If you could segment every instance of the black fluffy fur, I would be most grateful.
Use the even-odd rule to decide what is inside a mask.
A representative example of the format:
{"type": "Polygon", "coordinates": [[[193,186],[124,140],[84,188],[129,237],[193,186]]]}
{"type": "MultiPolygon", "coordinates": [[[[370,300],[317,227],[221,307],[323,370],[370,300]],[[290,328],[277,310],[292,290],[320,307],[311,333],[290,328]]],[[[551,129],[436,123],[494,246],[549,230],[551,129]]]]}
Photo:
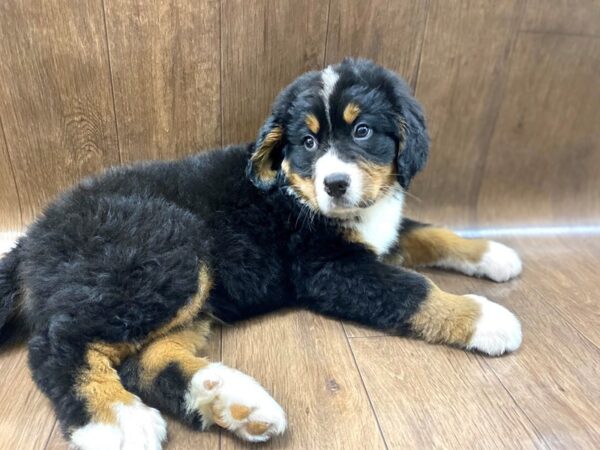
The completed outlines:
{"type": "MultiPolygon", "coordinates": [[[[293,156],[293,140],[300,137],[298,114],[314,106],[323,125],[325,112],[318,97],[319,72],[302,76],[278,97],[271,116],[260,133],[256,143],[198,154],[179,161],[157,162],[113,169],[99,176],[85,180],[53,202],[20,240],[18,247],[0,261],[0,327],[13,317],[18,305],[31,330],[30,363],[35,381],[53,402],[64,430],[85,424],[89,419],[83,402],[73,391],[77,369],[83,366],[84,351],[89,342],[142,342],[152,331],[169,321],[197,290],[200,264],[207,264],[216,278],[205,309],[224,322],[232,322],[285,307],[305,307],[317,312],[400,333],[409,332],[407,321],[427,294],[428,285],[421,275],[382,263],[367,247],[345,240],[337,221],[317,214],[307,227],[297,199],[286,192],[286,180],[279,171],[274,184],[258,179],[249,158],[273,126],[282,125],[287,133],[271,155],[272,168],[277,170],[284,156],[291,158],[300,173],[310,170],[299,155],[293,156]]],[[[398,180],[405,187],[426,162],[428,139],[421,110],[409,93],[406,85],[390,72],[366,61],[349,60],[336,67],[341,77],[332,96],[333,106],[347,97],[361,96],[363,102],[372,102],[380,133],[381,153],[364,151],[375,161],[397,158],[398,180]]],[[[133,356],[119,369],[125,386],[144,400],[184,419],[188,423],[199,427],[201,419],[182,410],[184,382],[176,367],[170,367],[156,380],[153,392],[137,390],[137,363],[133,356]]]]}
{"type": "Polygon", "coordinates": [[[155,378],[149,387],[140,382],[140,365],[138,356],[131,356],[120,366],[118,372],[124,387],[129,391],[144,399],[146,404],[177,418],[191,429],[202,430],[203,424],[201,415],[195,411],[189,411],[186,406],[185,397],[188,387],[188,381],[185,377],[176,363],[171,363],[155,378]]]}

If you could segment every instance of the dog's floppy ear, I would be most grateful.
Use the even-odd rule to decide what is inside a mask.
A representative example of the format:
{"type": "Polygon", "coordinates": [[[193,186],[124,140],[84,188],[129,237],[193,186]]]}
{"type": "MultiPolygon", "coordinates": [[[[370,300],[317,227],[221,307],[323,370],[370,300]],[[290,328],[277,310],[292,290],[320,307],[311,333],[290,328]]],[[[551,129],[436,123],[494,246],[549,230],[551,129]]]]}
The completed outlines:
{"type": "Polygon", "coordinates": [[[395,75],[393,75],[395,79],[395,92],[397,104],[396,106],[399,112],[398,122],[399,130],[399,142],[397,158],[397,164],[398,180],[401,186],[406,189],[409,185],[413,177],[425,166],[428,157],[430,141],[426,126],[424,114],[418,102],[412,97],[406,84],[395,75]]]}
{"type": "Polygon", "coordinates": [[[279,93],[272,106],[272,114],[265,122],[260,130],[257,140],[253,147],[252,154],[247,166],[246,172],[251,181],[259,188],[266,190],[276,185],[278,175],[284,156],[284,152],[286,144],[286,131],[283,123],[287,123],[290,107],[299,94],[322,76],[318,71],[311,71],[299,77],[279,93]]]}
{"type": "Polygon", "coordinates": [[[251,181],[258,187],[262,189],[267,189],[273,186],[276,180],[277,174],[283,158],[282,149],[283,145],[284,131],[282,125],[276,120],[274,116],[270,116],[266,121],[261,128],[247,167],[247,174],[251,181]]]}

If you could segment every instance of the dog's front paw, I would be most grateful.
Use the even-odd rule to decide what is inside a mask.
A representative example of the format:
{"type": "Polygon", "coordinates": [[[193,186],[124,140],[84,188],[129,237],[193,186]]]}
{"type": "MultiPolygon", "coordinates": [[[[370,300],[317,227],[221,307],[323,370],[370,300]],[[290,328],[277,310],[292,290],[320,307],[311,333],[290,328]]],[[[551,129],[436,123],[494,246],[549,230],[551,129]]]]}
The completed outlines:
{"type": "Polygon", "coordinates": [[[252,442],[261,442],[269,440],[272,436],[282,434],[286,428],[286,420],[284,411],[256,380],[241,372],[218,363],[213,363],[198,371],[192,379],[187,399],[188,408],[197,410],[201,413],[205,427],[214,423],[236,434],[243,439],[252,442]]]}
{"type": "Polygon", "coordinates": [[[500,243],[493,241],[488,241],[488,248],[482,256],[480,261],[476,265],[474,275],[486,277],[494,281],[499,282],[507,281],[519,275],[522,270],[522,263],[520,258],[514,250],[500,243]]]}
{"type": "Polygon", "coordinates": [[[493,302],[482,296],[474,295],[466,296],[476,301],[482,310],[477,321],[470,341],[467,345],[467,349],[472,350],[476,350],[492,356],[497,356],[517,350],[520,346],[522,341],[522,335],[520,323],[516,316],[503,306],[493,302]]]}

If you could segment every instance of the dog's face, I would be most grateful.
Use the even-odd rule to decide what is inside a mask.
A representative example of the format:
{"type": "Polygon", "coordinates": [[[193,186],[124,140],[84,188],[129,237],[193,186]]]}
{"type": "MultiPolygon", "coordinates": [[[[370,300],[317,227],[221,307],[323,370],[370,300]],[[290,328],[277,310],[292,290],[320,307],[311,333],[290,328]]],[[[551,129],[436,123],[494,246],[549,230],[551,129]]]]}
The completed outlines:
{"type": "Polygon", "coordinates": [[[256,185],[265,189],[278,184],[284,186],[305,204],[327,216],[334,217],[346,217],[372,205],[398,187],[407,188],[412,178],[425,164],[428,150],[428,138],[421,109],[410,95],[407,87],[395,74],[369,61],[361,60],[345,60],[341,64],[303,75],[282,91],[274,104],[272,112],[260,132],[248,169],[249,175],[256,185]]]}

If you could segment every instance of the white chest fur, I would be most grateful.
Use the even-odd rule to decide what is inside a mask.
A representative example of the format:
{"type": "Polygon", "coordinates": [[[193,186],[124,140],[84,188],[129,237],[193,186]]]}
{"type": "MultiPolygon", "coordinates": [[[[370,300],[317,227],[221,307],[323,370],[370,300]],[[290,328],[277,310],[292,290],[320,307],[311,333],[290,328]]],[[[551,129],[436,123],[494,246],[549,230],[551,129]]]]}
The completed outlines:
{"type": "Polygon", "coordinates": [[[399,189],[386,196],[370,207],[363,210],[359,221],[352,226],[360,235],[361,241],[369,245],[374,248],[378,255],[385,254],[396,242],[401,223],[404,197],[403,193],[399,189]]]}

